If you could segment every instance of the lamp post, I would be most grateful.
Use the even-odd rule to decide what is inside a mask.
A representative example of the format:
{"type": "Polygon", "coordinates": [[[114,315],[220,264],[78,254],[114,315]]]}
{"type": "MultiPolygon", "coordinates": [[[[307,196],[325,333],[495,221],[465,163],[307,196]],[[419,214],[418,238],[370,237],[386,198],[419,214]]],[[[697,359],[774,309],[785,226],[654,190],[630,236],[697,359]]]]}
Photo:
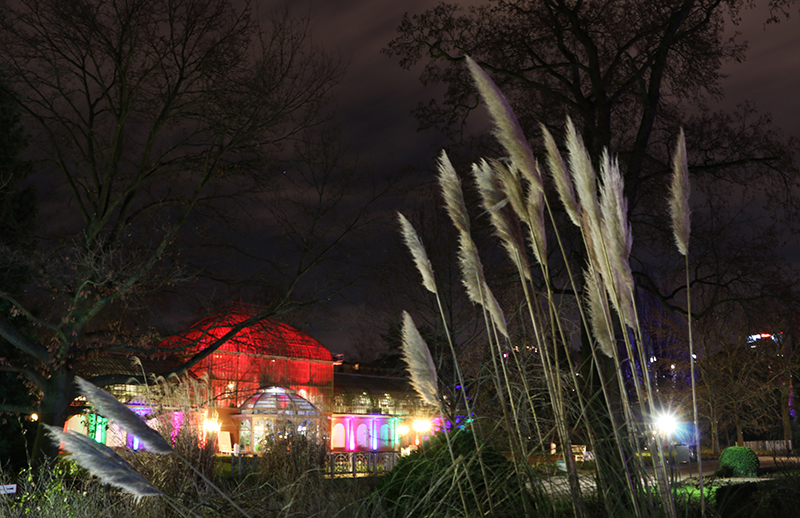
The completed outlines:
{"type": "Polygon", "coordinates": [[[662,438],[666,438],[667,442],[667,454],[669,461],[671,483],[674,483],[675,474],[672,459],[671,447],[672,437],[677,428],[678,422],[674,414],[667,412],[657,416],[655,423],[656,430],[662,438]]]}

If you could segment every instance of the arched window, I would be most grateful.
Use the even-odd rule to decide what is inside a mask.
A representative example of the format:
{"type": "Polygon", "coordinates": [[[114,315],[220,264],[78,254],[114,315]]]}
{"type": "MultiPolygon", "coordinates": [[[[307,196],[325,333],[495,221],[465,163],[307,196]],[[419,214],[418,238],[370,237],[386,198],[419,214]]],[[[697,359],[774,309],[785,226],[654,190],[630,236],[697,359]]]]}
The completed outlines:
{"type": "Polygon", "coordinates": [[[369,436],[368,429],[367,425],[362,423],[358,425],[357,429],[356,438],[356,442],[358,447],[369,448],[369,436]]]}
{"type": "Polygon", "coordinates": [[[345,448],[346,440],[345,434],[346,434],[344,425],[342,423],[338,423],[333,426],[331,441],[331,446],[334,450],[339,448],[343,449],[345,448]]]}
{"type": "Polygon", "coordinates": [[[391,447],[391,429],[388,424],[384,424],[380,426],[379,438],[380,440],[380,447],[383,448],[391,447]]]}

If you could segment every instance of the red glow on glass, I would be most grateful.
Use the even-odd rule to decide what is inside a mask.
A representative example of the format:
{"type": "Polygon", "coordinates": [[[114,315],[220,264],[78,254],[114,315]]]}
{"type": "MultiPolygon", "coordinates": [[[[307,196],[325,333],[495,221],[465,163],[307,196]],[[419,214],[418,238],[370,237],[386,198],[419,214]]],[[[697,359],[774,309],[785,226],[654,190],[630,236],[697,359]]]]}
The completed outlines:
{"type": "MultiPolygon", "coordinates": [[[[331,394],[333,383],[333,357],[321,343],[290,325],[267,319],[242,329],[229,338],[211,355],[198,363],[191,371],[195,376],[208,378],[214,398],[218,401],[226,401],[235,406],[239,406],[262,386],[273,385],[285,387],[296,391],[304,390],[306,399],[319,406],[324,406],[331,394]]],[[[160,348],[166,352],[190,356],[212,345],[232,331],[234,327],[251,317],[253,313],[240,307],[233,311],[206,318],[175,336],[163,341],[160,348]]]]}
{"type": "Polygon", "coordinates": [[[771,336],[771,334],[767,333],[761,333],[760,336],[763,339],[770,338],[771,336]]]}

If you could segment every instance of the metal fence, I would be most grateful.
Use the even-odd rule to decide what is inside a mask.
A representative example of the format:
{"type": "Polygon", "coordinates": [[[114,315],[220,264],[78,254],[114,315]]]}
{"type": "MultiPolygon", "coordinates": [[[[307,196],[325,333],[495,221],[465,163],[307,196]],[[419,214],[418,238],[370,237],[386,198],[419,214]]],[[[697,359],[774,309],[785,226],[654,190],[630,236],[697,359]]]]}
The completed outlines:
{"type": "Polygon", "coordinates": [[[792,450],[792,444],[791,440],[787,441],[781,440],[768,440],[766,441],[744,441],[743,445],[755,451],[764,451],[785,454],[792,450]],[[788,451],[786,450],[788,445],[788,451]]]}
{"type": "Polygon", "coordinates": [[[328,472],[332,477],[343,476],[350,476],[354,477],[363,476],[377,475],[388,472],[397,464],[398,452],[335,452],[329,454],[329,461],[328,472]]]}
{"type": "MultiPolygon", "coordinates": [[[[398,452],[335,452],[329,454],[325,473],[333,477],[340,477],[345,476],[349,477],[374,476],[388,472],[397,464],[398,452]]],[[[231,454],[231,475],[241,477],[256,472],[258,468],[259,456],[250,454],[231,454]]]]}

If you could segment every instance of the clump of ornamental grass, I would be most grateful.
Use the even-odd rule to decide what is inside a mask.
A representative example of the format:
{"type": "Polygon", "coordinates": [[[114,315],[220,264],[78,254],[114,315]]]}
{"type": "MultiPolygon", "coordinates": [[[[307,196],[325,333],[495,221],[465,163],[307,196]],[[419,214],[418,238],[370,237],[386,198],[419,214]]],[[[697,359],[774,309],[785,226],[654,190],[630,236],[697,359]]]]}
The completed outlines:
{"type": "MultiPolygon", "coordinates": [[[[47,426],[47,432],[54,440],[59,441],[71,460],[99,479],[101,483],[119,488],[133,496],[136,501],[146,498],[157,497],[166,502],[174,511],[183,516],[191,514],[190,507],[180,501],[173,496],[163,492],[112,449],[74,431],[65,432],[55,427],[47,426]]],[[[109,393],[76,376],[76,384],[81,394],[104,416],[128,433],[137,437],[145,449],[152,455],[158,455],[164,458],[175,457],[216,491],[228,504],[245,516],[250,516],[174,449],[172,445],[156,431],[150,427],[135,413],[109,393]]]]}
{"type": "Polygon", "coordinates": [[[18,518],[34,516],[52,517],[93,518],[100,516],[112,518],[126,518],[133,515],[144,518],[164,516],[163,506],[157,505],[148,507],[144,505],[144,500],[138,501],[130,495],[116,488],[101,484],[93,477],[66,459],[47,462],[37,470],[27,468],[16,474],[7,473],[0,466],[0,484],[16,484],[16,492],[12,494],[0,495],[0,516],[7,518],[18,518]]]}
{"type": "MultiPolygon", "coordinates": [[[[515,344],[499,304],[486,282],[478,250],[470,235],[470,224],[459,178],[445,152],[439,158],[439,181],[445,206],[459,237],[458,258],[468,299],[484,308],[489,367],[503,421],[517,476],[530,491],[540,487],[528,468],[530,456],[543,457],[551,440],[558,443],[565,460],[569,514],[584,517],[600,503],[607,515],[676,516],[676,511],[668,479],[662,445],[641,425],[656,416],[652,385],[642,344],[642,334],[635,304],[635,286],[629,260],[633,241],[621,172],[617,160],[606,150],[597,162],[599,174],[571,119],[566,122],[565,160],[552,135],[543,127],[547,164],[570,222],[577,227],[583,241],[584,271],[573,272],[544,190],[540,168],[510,107],[492,79],[468,56],[467,64],[495,125],[495,134],[508,155],[501,160],[482,160],[471,169],[485,210],[512,264],[517,268],[523,303],[517,311],[527,328],[525,344],[515,344]],[[568,344],[573,340],[550,281],[546,224],[562,257],[571,292],[579,294],[574,309],[591,344],[591,371],[600,376],[599,392],[586,399],[584,369],[574,364],[568,344]],[[580,483],[570,446],[576,438],[596,452],[597,499],[589,499],[580,483]],[[542,398],[528,378],[530,358],[537,358],[547,395],[542,398]],[[653,470],[647,470],[641,458],[642,436],[648,440],[648,450],[653,453],[653,470]],[[605,405],[605,418],[589,420],[587,409],[605,405]],[[534,257],[544,288],[534,282],[528,255],[534,257]],[[634,372],[629,388],[621,372],[634,372]],[[541,428],[545,415],[553,425],[549,430],[541,428]],[[533,419],[535,427],[524,426],[533,419]],[[634,400],[627,398],[632,389],[634,400]]],[[[682,254],[687,256],[689,227],[688,184],[685,147],[682,132],[675,156],[675,177],[671,198],[676,241],[682,254]]],[[[435,279],[420,240],[407,220],[401,217],[404,237],[427,289],[435,294],[435,279]]],[[[422,398],[435,393],[435,374],[424,357],[408,358],[413,382],[422,398]]],[[[445,479],[430,482],[430,486],[454,484],[461,459],[455,458],[445,479]]],[[[550,507],[537,506],[538,513],[564,514],[563,504],[551,499],[550,507]]],[[[448,508],[444,515],[469,515],[473,510],[466,503],[462,509],[448,508]]],[[[442,311],[445,329],[448,323],[442,311]]]]}

